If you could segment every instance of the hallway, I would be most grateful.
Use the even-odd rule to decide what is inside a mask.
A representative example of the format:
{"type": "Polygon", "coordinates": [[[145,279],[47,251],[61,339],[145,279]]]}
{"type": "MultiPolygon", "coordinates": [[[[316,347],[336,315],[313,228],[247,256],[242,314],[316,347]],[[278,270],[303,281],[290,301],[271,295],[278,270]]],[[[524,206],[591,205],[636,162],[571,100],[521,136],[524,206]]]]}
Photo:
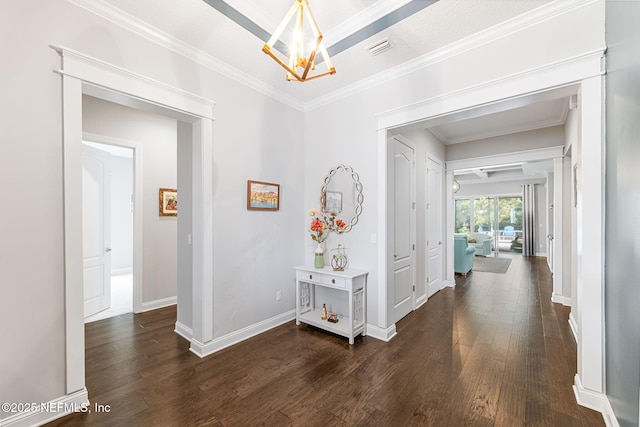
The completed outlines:
{"type": "Polygon", "coordinates": [[[188,342],[174,333],[175,306],[137,315],[129,314],[85,324],[87,383],[91,404],[110,405],[110,413],[74,414],[47,425],[82,426],[134,425],[139,426],[291,426],[405,426],[605,426],[601,414],[577,405],[571,388],[576,370],[576,347],[567,322],[569,308],[551,303],[551,282],[545,259],[513,256],[507,274],[472,272],[465,277],[456,276],[457,286],[437,292],[426,304],[397,323],[398,335],[387,344],[369,337],[358,337],[352,347],[344,339],[308,326],[296,327],[293,321],[200,360],[188,350],[188,342]]]}

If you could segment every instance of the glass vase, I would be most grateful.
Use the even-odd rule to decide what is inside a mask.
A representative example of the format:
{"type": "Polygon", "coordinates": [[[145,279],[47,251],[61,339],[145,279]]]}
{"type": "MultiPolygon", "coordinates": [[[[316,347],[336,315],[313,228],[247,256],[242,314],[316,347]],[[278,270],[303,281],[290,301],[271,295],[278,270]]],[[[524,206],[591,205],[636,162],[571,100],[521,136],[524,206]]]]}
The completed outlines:
{"type": "Polygon", "coordinates": [[[320,243],[318,243],[318,245],[315,251],[314,266],[316,268],[324,268],[324,251],[320,243]]]}

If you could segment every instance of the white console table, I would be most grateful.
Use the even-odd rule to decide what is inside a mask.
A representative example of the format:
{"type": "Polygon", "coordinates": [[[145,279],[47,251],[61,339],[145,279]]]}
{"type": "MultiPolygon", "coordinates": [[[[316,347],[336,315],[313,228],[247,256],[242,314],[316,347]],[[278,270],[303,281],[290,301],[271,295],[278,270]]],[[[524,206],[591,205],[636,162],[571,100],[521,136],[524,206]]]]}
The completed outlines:
{"type": "Polygon", "coordinates": [[[309,324],[348,338],[350,344],[354,344],[354,337],[359,334],[366,335],[366,284],[368,271],[349,269],[342,271],[335,271],[330,267],[319,269],[312,267],[296,267],[296,324],[304,323],[309,324]],[[324,303],[328,313],[332,312],[338,314],[339,323],[334,323],[321,319],[321,311],[324,303]]]}

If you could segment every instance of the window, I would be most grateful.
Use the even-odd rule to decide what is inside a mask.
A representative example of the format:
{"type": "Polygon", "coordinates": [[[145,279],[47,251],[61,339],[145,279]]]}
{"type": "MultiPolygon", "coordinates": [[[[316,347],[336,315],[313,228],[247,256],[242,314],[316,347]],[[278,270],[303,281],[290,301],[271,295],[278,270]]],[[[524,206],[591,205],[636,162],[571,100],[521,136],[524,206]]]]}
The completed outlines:
{"type": "Polygon", "coordinates": [[[462,233],[479,232],[492,233],[497,229],[501,234],[507,226],[509,230],[521,231],[523,226],[522,213],[522,196],[508,196],[506,197],[489,197],[459,198],[455,200],[455,233],[462,233]]]}
{"type": "Polygon", "coordinates": [[[457,199],[455,202],[455,233],[469,233],[471,229],[470,219],[471,205],[471,199],[457,199]]]}

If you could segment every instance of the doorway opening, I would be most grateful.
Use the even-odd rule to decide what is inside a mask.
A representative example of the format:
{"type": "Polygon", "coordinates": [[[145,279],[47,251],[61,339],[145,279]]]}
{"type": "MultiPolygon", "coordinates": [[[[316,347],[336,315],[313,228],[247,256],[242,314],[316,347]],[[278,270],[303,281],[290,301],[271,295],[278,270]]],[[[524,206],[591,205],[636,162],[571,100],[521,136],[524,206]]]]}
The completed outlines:
{"type": "Polygon", "coordinates": [[[498,257],[502,253],[522,254],[523,232],[522,195],[512,195],[500,196],[492,195],[455,197],[455,233],[467,234],[470,242],[476,247],[476,256],[491,256],[498,257]]]}
{"type": "MultiPolygon", "coordinates": [[[[183,188],[187,189],[192,197],[189,202],[181,205],[183,215],[177,218],[194,238],[188,250],[178,249],[178,258],[184,252],[185,260],[177,270],[190,273],[188,280],[179,281],[177,300],[178,304],[178,318],[175,329],[184,331],[194,352],[213,339],[213,261],[213,102],[111,65],[74,51],[57,46],[56,50],[64,59],[61,70],[62,80],[64,206],[64,223],[66,375],[66,388],[70,400],[80,403],[88,403],[88,393],[85,387],[84,348],[84,323],[82,245],[82,169],[81,165],[83,132],[83,94],[150,112],[160,113],[178,120],[178,147],[184,146],[189,152],[182,167],[178,167],[178,174],[183,173],[185,177],[183,188]]],[[[135,217],[135,230],[141,230],[140,219],[135,217]]],[[[134,246],[140,245],[142,240],[135,237],[134,246]]],[[[140,294],[134,296],[134,310],[140,294]]],[[[134,277],[141,273],[134,268],[134,277]]]]}

